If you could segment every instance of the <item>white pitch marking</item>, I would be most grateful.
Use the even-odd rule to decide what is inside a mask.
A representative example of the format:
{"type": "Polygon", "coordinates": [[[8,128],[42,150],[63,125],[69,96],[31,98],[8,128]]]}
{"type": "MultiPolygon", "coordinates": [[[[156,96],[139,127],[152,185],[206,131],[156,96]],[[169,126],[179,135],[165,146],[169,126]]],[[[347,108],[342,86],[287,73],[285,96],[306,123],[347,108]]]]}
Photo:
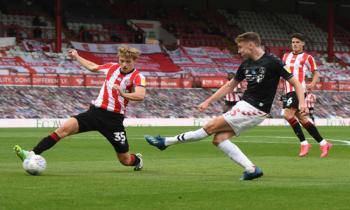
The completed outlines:
{"type": "MultiPolygon", "coordinates": [[[[277,136],[240,136],[242,137],[237,137],[238,142],[251,143],[257,143],[276,144],[294,144],[296,143],[286,142],[276,142],[258,141],[241,141],[240,138],[258,138],[256,139],[263,137],[263,138],[280,139],[293,139],[297,140],[297,137],[277,136]]],[[[327,140],[333,141],[336,142],[340,142],[344,144],[335,144],[338,145],[343,145],[350,146],[350,140],[336,139],[331,139],[327,138],[327,140]]],[[[90,135],[88,136],[84,136],[83,138],[88,139],[103,138],[105,138],[101,135],[90,135]]],[[[140,135],[128,135],[126,136],[130,139],[142,140],[145,138],[138,136],[140,135]]],[[[82,138],[82,137],[83,136],[75,135],[76,136],[71,136],[67,138],[73,138],[75,139],[82,138]]],[[[14,136],[6,135],[7,134],[0,136],[0,138],[7,138],[12,137],[14,136]]],[[[26,135],[26,137],[36,137],[36,134],[35,136],[33,135],[26,135]]],[[[168,135],[163,135],[166,136],[174,136],[174,134],[170,134],[168,135]]],[[[313,140],[313,138],[307,138],[307,140],[313,140]]],[[[203,141],[212,141],[208,139],[206,140],[203,141]]]]}

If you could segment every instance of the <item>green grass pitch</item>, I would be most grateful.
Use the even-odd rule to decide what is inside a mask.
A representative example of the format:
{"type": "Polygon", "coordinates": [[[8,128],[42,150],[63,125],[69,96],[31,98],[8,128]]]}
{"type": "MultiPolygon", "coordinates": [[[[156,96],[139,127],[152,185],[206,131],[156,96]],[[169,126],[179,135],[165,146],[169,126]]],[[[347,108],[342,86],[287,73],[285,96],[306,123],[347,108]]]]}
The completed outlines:
{"type": "Polygon", "coordinates": [[[309,155],[304,158],[298,157],[298,142],[290,127],[258,127],[246,132],[239,137],[233,139],[255,164],[261,167],[265,174],[261,179],[244,182],[238,180],[244,170],[235,164],[222,152],[212,145],[209,138],[199,142],[173,146],[164,151],[159,151],[143,140],[143,134],[152,134],[173,135],[196,128],[186,127],[131,127],[127,129],[131,152],[142,152],[144,159],[144,171],[134,172],[131,167],[124,167],[116,159],[114,151],[110,145],[102,136],[95,132],[75,135],[62,140],[52,149],[42,154],[48,162],[47,170],[40,176],[31,176],[25,173],[19,160],[12,151],[13,145],[18,144],[25,148],[30,149],[53,129],[0,129],[0,210],[64,209],[106,209],[110,210],[141,209],[179,209],[202,210],[206,209],[221,210],[227,209],[254,210],[287,210],[291,209],[322,210],[341,210],[350,209],[350,127],[319,127],[320,132],[334,144],[329,156],[324,159],[319,158],[319,147],[312,139],[313,146],[309,155]]]}

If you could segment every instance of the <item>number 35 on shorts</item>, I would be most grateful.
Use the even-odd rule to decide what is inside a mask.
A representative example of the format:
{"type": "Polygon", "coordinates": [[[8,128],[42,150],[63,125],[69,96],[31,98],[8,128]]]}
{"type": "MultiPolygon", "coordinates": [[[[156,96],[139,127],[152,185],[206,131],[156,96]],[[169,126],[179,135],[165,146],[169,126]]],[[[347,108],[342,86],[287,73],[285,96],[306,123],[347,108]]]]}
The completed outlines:
{"type": "Polygon", "coordinates": [[[126,140],[125,132],[114,132],[114,136],[115,136],[114,140],[121,143],[124,143],[126,140]]]}

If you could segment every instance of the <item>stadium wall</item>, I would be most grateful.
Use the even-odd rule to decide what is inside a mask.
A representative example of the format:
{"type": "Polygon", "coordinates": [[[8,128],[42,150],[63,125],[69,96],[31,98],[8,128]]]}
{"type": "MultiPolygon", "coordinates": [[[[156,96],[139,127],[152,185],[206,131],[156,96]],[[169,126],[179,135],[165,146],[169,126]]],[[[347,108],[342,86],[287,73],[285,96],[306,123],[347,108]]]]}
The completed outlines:
{"type": "MultiPolygon", "coordinates": [[[[126,118],[123,125],[128,126],[142,127],[149,126],[201,126],[205,124],[211,118],[126,118]]],[[[55,128],[60,126],[64,123],[66,119],[0,119],[0,128],[55,128]]],[[[337,119],[316,119],[316,124],[319,126],[350,126],[350,118],[341,118],[337,119]]],[[[288,123],[283,119],[267,119],[259,126],[288,126],[288,123]]]]}

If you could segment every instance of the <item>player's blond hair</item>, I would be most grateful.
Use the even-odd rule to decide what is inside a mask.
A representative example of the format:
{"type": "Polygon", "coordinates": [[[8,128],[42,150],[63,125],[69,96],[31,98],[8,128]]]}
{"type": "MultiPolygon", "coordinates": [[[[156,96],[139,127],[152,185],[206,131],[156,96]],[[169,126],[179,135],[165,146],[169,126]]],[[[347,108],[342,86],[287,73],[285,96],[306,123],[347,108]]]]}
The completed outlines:
{"type": "Polygon", "coordinates": [[[140,57],[141,51],[139,49],[130,47],[126,45],[123,45],[118,48],[118,56],[120,57],[133,58],[131,59],[135,60],[140,57]]]}
{"type": "Polygon", "coordinates": [[[236,43],[243,42],[251,42],[255,43],[256,46],[261,46],[261,39],[258,33],[254,32],[247,32],[242,34],[241,34],[236,37],[235,41],[236,43]]]}

